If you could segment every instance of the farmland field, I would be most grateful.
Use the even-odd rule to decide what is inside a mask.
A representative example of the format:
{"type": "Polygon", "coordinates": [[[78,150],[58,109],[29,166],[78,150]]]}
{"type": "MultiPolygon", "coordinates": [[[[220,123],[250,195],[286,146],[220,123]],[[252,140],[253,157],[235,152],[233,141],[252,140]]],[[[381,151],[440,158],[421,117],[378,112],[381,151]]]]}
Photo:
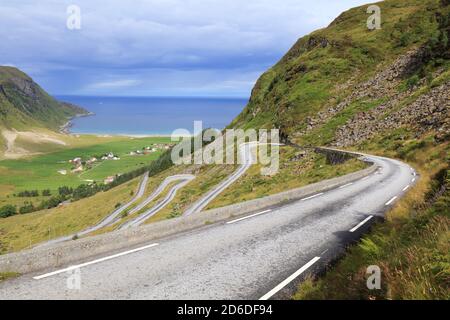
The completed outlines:
{"type": "Polygon", "coordinates": [[[14,160],[4,160],[0,161],[0,172],[1,198],[23,190],[40,190],[49,189],[53,191],[64,185],[74,187],[86,182],[84,180],[93,180],[101,182],[108,176],[127,172],[145,165],[158,158],[158,156],[164,151],[160,149],[156,152],[146,155],[142,155],[132,156],[128,154],[132,151],[140,150],[144,147],[156,144],[165,144],[170,143],[170,138],[166,137],[156,137],[136,138],[124,137],[114,141],[110,141],[93,145],[83,146],[62,150],[30,158],[14,160]],[[91,168],[77,173],[72,173],[73,165],[68,161],[77,157],[87,160],[93,156],[97,157],[110,152],[114,153],[120,160],[108,160],[96,162],[91,168]],[[66,170],[67,174],[63,175],[57,171],[66,170]]]}

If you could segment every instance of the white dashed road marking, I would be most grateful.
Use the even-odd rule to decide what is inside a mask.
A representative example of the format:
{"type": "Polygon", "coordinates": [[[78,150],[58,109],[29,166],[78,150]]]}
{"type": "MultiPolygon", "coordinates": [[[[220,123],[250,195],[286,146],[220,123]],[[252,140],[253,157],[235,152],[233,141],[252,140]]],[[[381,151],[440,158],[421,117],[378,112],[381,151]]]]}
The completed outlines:
{"type": "Polygon", "coordinates": [[[351,233],[352,231],[352,233],[359,229],[362,226],[367,222],[373,218],[373,216],[371,215],[360,223],[350,230],[351,233]]]}
{"type": "Polygon", "coordinates": [[[247,219],[264,214],[273,211],[269,209],[270,210],[267,210],[257,213],[247,216],[242,218],[227,222],[227,224],[231,224],[247,219]]]}
{"type": "Polygon", "coordinates": [[[315,257],[310,261],[285,280],[278,285],[258,300],[267,300],[277,293],[303,273],[313,265],[319,260],[320,260],[320,257],[315,257]]]}
{"type": "Polygon", "coordinates": [[[393,203],[397,198],[397,196],[394,197],[385,204],[387,206],[393,203]]]}
{"type": "Polygon", "coordinates": [[[150,245],[127,251],[110,256],[102,258],[81,264],[72,266],[52,272],[38,276],[32,278],[38,280],[59,274],[69,271],[77,269],[88,266],[89,265],[100,263],[106,261],[126,255],[133,253],[134,253],[153,247],[160,245],[156,243],[150,245]]]}

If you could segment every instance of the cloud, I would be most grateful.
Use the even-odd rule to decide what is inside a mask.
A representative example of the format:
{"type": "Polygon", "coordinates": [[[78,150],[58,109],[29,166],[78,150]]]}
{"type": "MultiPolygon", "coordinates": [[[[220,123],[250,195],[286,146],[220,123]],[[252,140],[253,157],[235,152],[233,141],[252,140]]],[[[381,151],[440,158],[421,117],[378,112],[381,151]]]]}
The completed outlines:
{"type": "Polygon", "coordinates": [[[209,90],[203,94],[235,95],[239,93],[249,94],[249,84],[254,82],[261,72],[276,62],[299,37],[326,25],[343,10],[362,3],[367,0],[328,1],[324,0],[307,1],[303,0],[136,0],[131,2],[119,0],[79,0],[71,1],[41,0],[37,6],[34,0],[0,2],[1,40],[0,55],[3,60],[22,68],[52,93],[71,93],[86,94],[105,93],[108,89],[117,94],[154,94],[156,88],[166,94],[197,93],[201,90],[209,90]],[[76,3],[81,9],[81,29],[71,31],[66,28],[67,6],[76,3]]]}
{"type": "Polygon", "coordinates": [[[96,89],[113,89],[122,88],[133,87],[139,85],[143,81],[132,79],[125,79],[121,80],[118,80],[106,82],[105,82],[94,83],[88,86],[91,88],[96,89]]]}

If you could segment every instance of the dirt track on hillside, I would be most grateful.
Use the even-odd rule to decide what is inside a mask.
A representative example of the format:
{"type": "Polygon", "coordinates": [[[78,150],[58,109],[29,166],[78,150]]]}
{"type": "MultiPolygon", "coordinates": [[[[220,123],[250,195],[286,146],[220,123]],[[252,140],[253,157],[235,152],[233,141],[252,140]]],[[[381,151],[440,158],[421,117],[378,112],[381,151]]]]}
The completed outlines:
{"type": "Polygon", "coordinates": [[[35,152],[34,153],[30,151],[16,145],[16,141],[19,137],[22,139],[34,144],[53,143],[53,144],[66,145],[65,142],[52,137],[48,134],[30,131],[25,131],[7,130],[5,129],[1,131],[6,143],[6,150],[4,151],[3,158],[6,159],[17,159],[28,156],[39,154],[35,152]]]}

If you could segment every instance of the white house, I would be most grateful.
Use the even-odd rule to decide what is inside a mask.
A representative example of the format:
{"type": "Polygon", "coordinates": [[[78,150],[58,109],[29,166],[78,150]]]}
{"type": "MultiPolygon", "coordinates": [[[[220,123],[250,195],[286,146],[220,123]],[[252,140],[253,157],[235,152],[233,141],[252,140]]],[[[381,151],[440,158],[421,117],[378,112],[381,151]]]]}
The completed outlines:
{"type": "Polygon", "coordinates": [[[105,184],[109,184],[115,181],[115,176],[107,176],[109,177],[105,178],[104,183],[105,184]]]}

